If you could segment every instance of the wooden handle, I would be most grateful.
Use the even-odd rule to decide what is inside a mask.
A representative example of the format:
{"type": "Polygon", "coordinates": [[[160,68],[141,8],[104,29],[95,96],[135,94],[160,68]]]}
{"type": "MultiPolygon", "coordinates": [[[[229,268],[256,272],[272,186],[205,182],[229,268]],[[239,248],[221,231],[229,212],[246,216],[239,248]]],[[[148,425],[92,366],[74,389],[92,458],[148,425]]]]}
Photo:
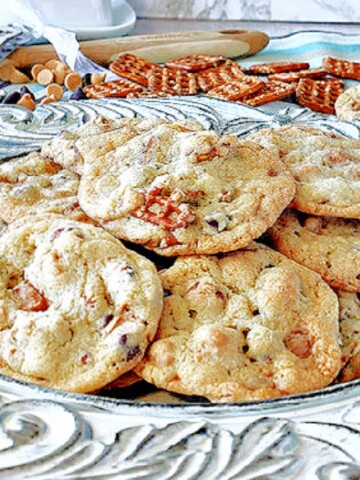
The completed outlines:
{"type": "MultiPolygon", "coordinates": [[[[225,30],[223,31],[211,31],[189,32],[170,33],[113,38],[80,42],[82,52],[91,59],[100,64],[107,64],[114,55],[126,52],[136,52],[145,51],[144,55],[149,59],[164,58],[160,55],[165,55],[167,47],[174,45],[174,56],[184,55],[196,53],[216,53],[208,50],[199,52],[196,46],[204,48],[207,42],[214,42],[214,46],[226,41],[231,42],[232,48],[229,52],[224,52],[226,56],[230,57],[254,54],[261,50],[268,44],[269,38],[265,33],[257,31],[237,30],[225,30]],[[235,44],[238,42],[239,47],[236,51],[235,44]],[[158,54],[156,48],[160,49],[158,54]],[[187,48],[181,47],[183,44],[187,48]]],[[[51,45],[45,44],[19,48],[9,57],[17,68],[28,67],[36,63],[43,63],[58,56],[51,45]]],[[[165,60],[156,60],[160,62],[165,60]]]]}

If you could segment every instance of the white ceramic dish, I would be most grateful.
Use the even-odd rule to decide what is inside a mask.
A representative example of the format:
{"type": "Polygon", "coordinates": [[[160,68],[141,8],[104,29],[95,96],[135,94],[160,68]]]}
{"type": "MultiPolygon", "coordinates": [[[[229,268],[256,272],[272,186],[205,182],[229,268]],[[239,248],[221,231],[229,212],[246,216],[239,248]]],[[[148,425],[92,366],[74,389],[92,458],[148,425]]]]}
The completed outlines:
{"type": "MultiPolygon", "coordinates": [[[[0,376],[0,479],[98,479],[195,480],[266,479],[271,480],[294,479],[360,479],[360,380],[330,386],[319,391],[260,402],[212,405],[198,398],[183,397],[158,390],[143,383],[131,388],[94,395],[70,394],[19,382],[0,376]]],[[[75,127],[99,114],[113,118],[124,116],[164,117],[170,120],[193,118],[220,133],[232,133],[241,137],[256,129],[288,123],[303,123],[329,129],[360,140],[360,125],[341,122],[333,116],[322,116],[288,103],[273,103],[264,111],[206,97],[175,97],[162,99],[82,101],[61,102],[39,107],[32,113],[19,107],[0,105],[0,156],[5,162],[7,157],[35,149],[62,129],[75,127]]]]}

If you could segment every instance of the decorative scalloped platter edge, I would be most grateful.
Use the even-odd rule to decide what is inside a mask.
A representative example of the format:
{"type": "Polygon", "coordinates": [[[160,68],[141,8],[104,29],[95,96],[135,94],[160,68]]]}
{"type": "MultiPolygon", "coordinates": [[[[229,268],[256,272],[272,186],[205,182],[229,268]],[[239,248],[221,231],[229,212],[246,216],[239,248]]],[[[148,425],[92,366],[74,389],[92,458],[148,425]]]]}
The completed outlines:
{"type": "MultiPolygon", "coordinates": [[[[320,391],[281,399],[246,404],[216,405],[189,402],[174,395],[158,392],[151,392],[134,400],[107,398],[102,396],[69,394],[22,383],[0,376],[0,479],[109,479],[131,480],[137,478],[150,479],[205,480],[256,479],[360,479],[360,381],[331,386],[320,391]]],[[[240,137],[260,128],[275,127],[290,123],[302,123],[336,131],[340,134],[360,139],[360,122],[344,123],[331,116],[322,116],[288,103],[278,102],[260,111],[243,105],[202,97],[174,98],[165,99],[115,100],[58,103],[37,108],[35,112],[29,112],[19,107],[0,105],[0,161],[35,150],[63,129],[72,129],[100,114],[112,118],[125,116],[161,117],[173,120],[192,118],[222,134],[234,134],[240,137]]]]}

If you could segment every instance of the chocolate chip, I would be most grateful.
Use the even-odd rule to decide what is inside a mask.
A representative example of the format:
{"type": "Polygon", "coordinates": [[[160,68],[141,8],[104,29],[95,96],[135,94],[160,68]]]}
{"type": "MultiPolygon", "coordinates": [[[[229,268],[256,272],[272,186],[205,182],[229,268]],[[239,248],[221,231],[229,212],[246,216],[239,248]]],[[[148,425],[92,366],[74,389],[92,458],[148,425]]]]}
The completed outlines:
{"type": "Polygon", "coordinates": [[[197,314],[196,310],[191,309],[190,308],[189,313],[190,318],[194,318],[198,315],[197,314]]]}
{"type": "Polygon", "coordinates": [[[70,96],[70,100],[84,100],[88,99],[88,98],[84,92],[81,87],[78,87],[74,93],[70,96]]]}
{"type": "Polygon", "coordinates": [[[245,354],[249,351],[249,347],[248,345],[244,345],[242,348],[242,352],[245,354]]]}
{"type": "Polygon", "coordinates": [[[5,104],[17,104],[21,97],[20,93],[17,91],[15,91],[10,93],[3,99],[2,103],[5,104]]]}
{"type": "Polygon", "coordinates": [[[121,335],[121,336],[119,340],[120,345],[125,345],[127,341],[127,336],[128,335],[125,334],[121,335]]]}
{"type": "Polygon", "coordinates": [[[27,94],[29,94],[33,101],[34,100],[35,102],[35,97],[33,93],[25,86],[22,86],[20,89],[20,95],[21,97],[27,94]]]}
{"type": "Polygon", "coordinates": [[[258,313],[260,313],[258,309],[256,309],[251,313],[255,316],[260,314],[258,313]]]}
{"type": "Polygon", "coordinates": [[[103,327],[105,327],[113,320],[114,316],[113,314],[110,314],[106,315],[103,319],[103,327]]]}
{"type": "Polygon", "coordinates": [[[127,361],[129,361],[136,357],[137,356],[141,353],[140,347],[137,344],[136,346],[130,347],[127,353],[127,361]]]}
{"type": "Polygon", "coordinates": [[[268,269],[273,268],[276,266],[272,264],[269,264],[264,267],[265,268],[270,268],[268,269]]]}
{"type": "Polygon", "coordinates": [[[64,229],[65,228],[60,228],[56,230],[55,230],[50,240],[53,241],[57,238],[58,238],[62,231],[63,233],[64,229]]]}
{"type": "Polygon", "coordinates": [[[91,84],[91,73],[86,73],[83,77],[83,84],[82,82],[83,87],[84,87],[91,84]]]}
{"type": "Polygon", "coordinates": [[[163,293],[163,297],[167,297],[172,295],[172,292],[169,290],[164,290],[163,293]]]}
{"type": "Polygon", "coordinates": [[[219,225],[218,221],[214,220],[209,221],[207,223],[212,227],[218,229],[219,225]]]}
{"type": "Polygon", "coordinates": [[[222,299],[220,300],[224,300],[226,299],[226,295],[221,291],[219,290],[217,291],[216,292],[216,297],[222,299]]]}

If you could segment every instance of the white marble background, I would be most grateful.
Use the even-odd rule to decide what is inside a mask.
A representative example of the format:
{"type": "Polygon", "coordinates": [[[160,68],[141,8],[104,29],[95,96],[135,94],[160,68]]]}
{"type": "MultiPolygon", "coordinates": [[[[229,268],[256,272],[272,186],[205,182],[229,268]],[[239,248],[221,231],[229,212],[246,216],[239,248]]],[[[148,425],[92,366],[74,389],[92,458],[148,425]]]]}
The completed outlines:
{"type": "Polygon", "coordinates": [[[320,22],[360,22],[360,0],[354,0],[230,0],[128,0],[135,10],[138,16],[143,18],[152,17],[210,19],[260,20],[274,20],[320,22]]]}

